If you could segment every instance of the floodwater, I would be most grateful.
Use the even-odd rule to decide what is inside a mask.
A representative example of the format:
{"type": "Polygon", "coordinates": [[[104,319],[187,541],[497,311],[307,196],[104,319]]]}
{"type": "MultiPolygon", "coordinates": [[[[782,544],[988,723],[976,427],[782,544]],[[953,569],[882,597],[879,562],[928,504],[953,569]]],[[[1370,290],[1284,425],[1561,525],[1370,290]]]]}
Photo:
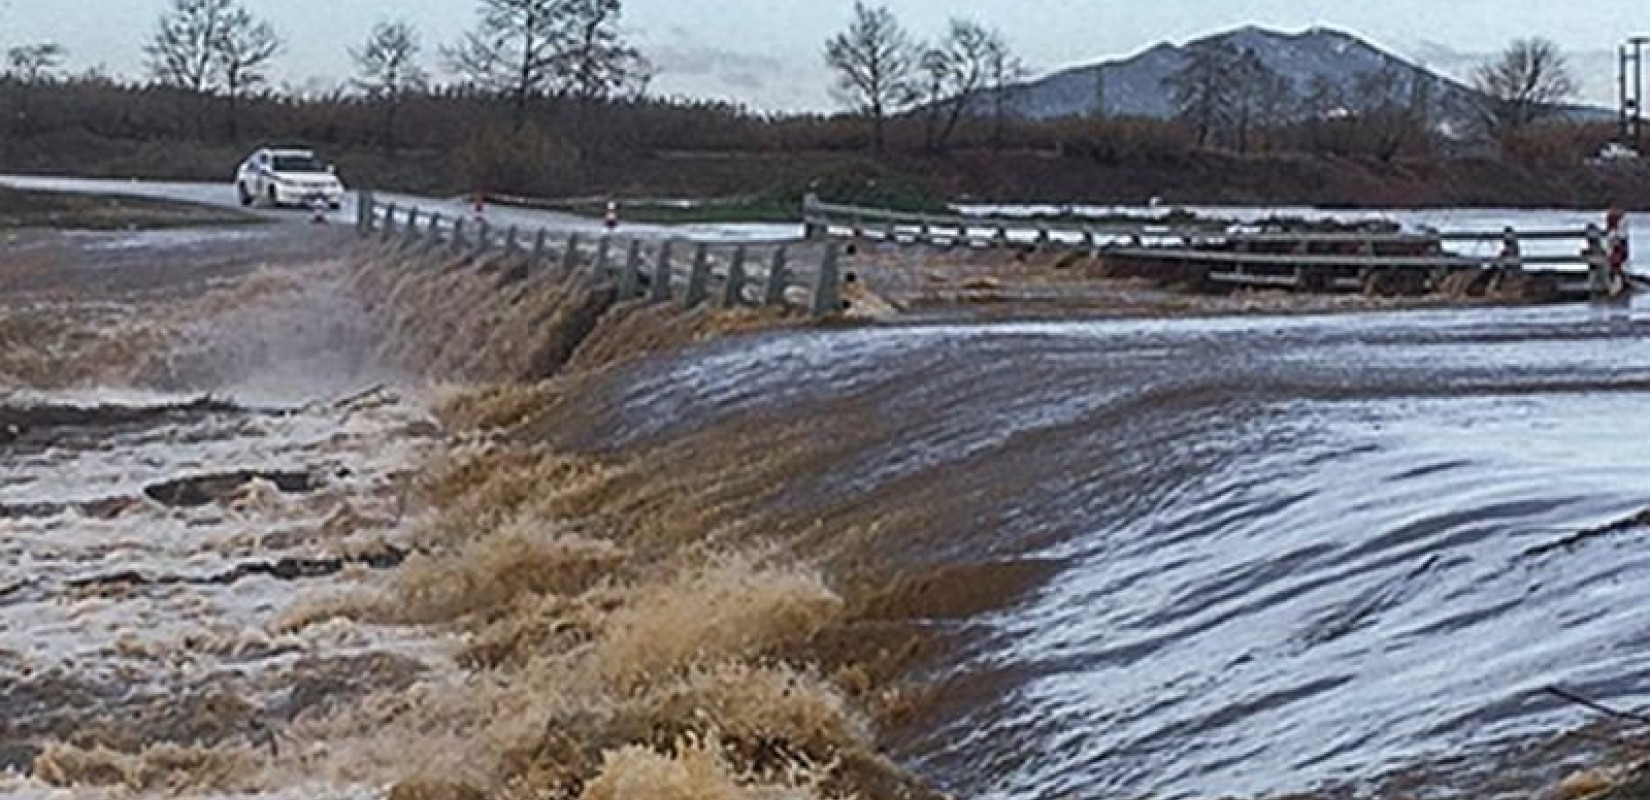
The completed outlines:
{"type": "MultiPolygon", "coordinates": [[[[618,370],[590,391],[587,447],[643,447],[741,420],[750,426],[807,424],[819,439],[855,444],[787,483],[771,504],[798,519],[830,506],[926,513],[900,517],[913,541],[944,543],[922,557],[934,563],[1046,559],[1060,567],[1033,595],[986,618],[949,673],[986,679],[989,689],[942,697],[933,727],[900,738],[901,760],[959,796],[993,798],[1270,795],[1344,785],[1452,756],[1499,753],[1585,722],[1585,714],[1539,694],[1555,685],[1625,708],[1650,703],[1650,558],[1644,555],[1650,486],[1650,307],[1606,305],[1300,317],[925,326],[792,331],[724,341],[618,370]]],[[[27,797],[42,786],[2,772],[29,768],[42,741],[79,739],[119,746],[155,737],[280,751],[279,725],[319,703],[345,704],[451,662],[452,643],[409,629],[333,623],[286,631],[275,620],[296,596],[351,588],[398,566],[405,476],[428,453],[434,434],[414,391],[339,354],[337,322],[359,312],[323,282],[306,281],[269,314],[233,314],[212,328],[235,341],[207,341],[199,363],[170,364],[168,392],[0,386],[0,787],[27,797]]],[[[347,780],[297,773],[287,795],[349,796],[347,780]]],[[[83,241],[100,258],[143,258],[125,237],[83,241]]],[[[236,252],[238,241],[191,240],[191,281],[214,248],[236,252]]],[[[106,296],[83,301],[143,313],[106,296]]]]}
{"type": "Polygon", "coordinates": [[[622,437],[665,438],[727,418],[760,419],[777,408],[812,417],[822,433],[876,423],[887,435],[797,491],[874,499],[883,486],[937,485],[952,532],[958,558],[1056,558],[1064,568],[1032,601],[994,617],[989,638],[964,669],[1001,680],[911,747],[913,762],[943,785],[969,797],[1253,796],[1337,786],[1449,756],[1495,752],[1581,724],[1586,716],[1539,693],[1557,685],[1625,708],[1650,703],[1650,559],[1644,551],[1650,517],[1599,532],[1650,507],[1650,308],[1576,307],[1269,319],[932,327],[837,332],[730,346],[655,374],[640,374],[619,395],[610,427],[622,437]]]}
{"type": "MultiPolygon", "coordinates": [[[[405,552],[394,540],[404,487],[400,476],[426,454],[435,433],[418,398],[381,387],[393,377],[365,366],[357,351],[360,308],[343,299],[324,255],[342,241],[333,232],[296,237],[270,226],[253,230],[24,236],[0,273],[0,487],[0,796],[38,797],[52,790],[26,776],[52,742],[138,753],[156,745],[290,749],[277,727],[300,710],[381,689],[385,681],[409,678],[374,674],[373,664],[407,673],[431,640],[387,628],[281,630],[278,623],[296,596],[345,588],[399,564],[405,552]]],[[[192,794],[181,787],[147,785],[134,774],[111,781],[138,794],[192,794]]],[[[85,786],[75,796],[121,793],[85,786]]],[[[292,780],[299,796],[324,796],[292,780]]]]}

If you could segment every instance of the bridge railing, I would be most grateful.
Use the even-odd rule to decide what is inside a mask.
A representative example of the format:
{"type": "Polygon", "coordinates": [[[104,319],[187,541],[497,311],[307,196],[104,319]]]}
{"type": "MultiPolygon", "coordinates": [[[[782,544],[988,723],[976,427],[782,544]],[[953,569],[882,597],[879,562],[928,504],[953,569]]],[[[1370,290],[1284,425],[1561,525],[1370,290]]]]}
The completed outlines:
{"type": "Polygon", "coordinates": [[[828,203],[810,195],[804,202],[805,235],[814,239],[858,239],[903,245],[970,248],[1017,247],[1088,251],[1092,256],[1208,269],[1214,282],[1250,286],[1316,286],[1348,288],[1366,283],[1371,272],[1420,270],[1438,272],[1491,269],[1552,273],[1569,288],[1610,293],[1612,268],[1605,231],[1597,225],[1564,229],[1477,231],[1397,231],[1289,232],[1246,229],[1240,226],[1170,222],[1117,222],[1089,224],[1019,218],[923,214],[828,203]]]}
{"type": "Polygon", "coordinates": [[[620,301],[642,299],[657,303],[676,303],[682,307],[773,308],[802,311],[820,317],[840,313],[845,307],[842,294],[841,244],[831,240],[817,247],[798,242],[717,242],[561,233],[544,228],[498,227],[480,219],[379,202],[370,191],[358,195],[356,229],[363,236],[398,242],[434,257],[509,255],[567,274],[583,274],[592,286],[612,286],[620,301]]]}

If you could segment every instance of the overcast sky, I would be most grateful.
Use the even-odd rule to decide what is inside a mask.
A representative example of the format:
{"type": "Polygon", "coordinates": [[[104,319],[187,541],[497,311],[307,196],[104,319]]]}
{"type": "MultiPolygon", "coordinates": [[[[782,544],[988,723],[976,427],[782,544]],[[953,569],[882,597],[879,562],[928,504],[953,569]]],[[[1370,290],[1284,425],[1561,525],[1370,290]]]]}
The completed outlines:
{"type": "MultiPolygon", "coordinates": [[[[1251,23],[1293,31],[1320,25],[1349,30],[1393,51],[1458,76],[1512,38],[1537,34],[1554,39],[1569,52],[1589,102],[1614,104],[1614,43],[1634,32],[1650,33],[1650,0],[1342,0],[891,0],[887,3],[917,36],[935,36],[951,15],[974,18],[1001,29],[1038,73],[1130,54],[1165,40],[1178,42],[1217,30],[1251,23]]],[[[847,22],[852,0],[626,0],[625,30],[661,69],[655,87],[661,92],[733,100],[765,111],[834,108],[821,55],[823,41],[847,22]]],[[[398,17],[413,21],[423,32],[433,68],[437,45],[455,40],[474,18],[471,0],[247,0],[248,5],[274,22],[289,45],[277,71],[281,81],[301,88],[335,81],[350,71],[346,48],[360,41],[376,20],[398,17]]],[[[76,69],[97,65],[124,76],[142,74],[142,48],[167,0],[0,0],[0,46],[50,39],[68,46],[76,69]]]]}

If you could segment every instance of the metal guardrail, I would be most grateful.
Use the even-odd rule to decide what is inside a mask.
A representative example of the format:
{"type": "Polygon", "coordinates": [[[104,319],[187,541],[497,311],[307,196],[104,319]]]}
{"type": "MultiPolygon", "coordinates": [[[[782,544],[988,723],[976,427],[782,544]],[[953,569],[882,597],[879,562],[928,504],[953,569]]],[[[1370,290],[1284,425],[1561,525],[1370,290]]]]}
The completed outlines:
{"type": "Polygon", "coordinates": [[[675,302],[684,308],[713,304],[725,308],[770,307],[804,311],[820,317],[838,314],[845,308],[842,297],[841,244],[832,240],[822,245],[817,263],[805,263],[794,257],[793,242],[753,243],[715,243],[706,241],[654,240],[609,235],[582,237],[576,233],[563,234],[546,229],[498,228],[485,221],[377,202],[371,191],[358,192],[356,227],[361,236],[399,242],[433,256],[505,254],[569,274],[584,271],[591,286],[613,286],[620,301],[643,299],[657,303],[675,302]],[[772,245],[764,254],[757,248],[772,245]]]}
{"type": "Polygon", "coordinates": [[[1570,290],[1607,296],[1620,290],[1605,231],[1596,225],[1573,229],[1477,231],[1399,231],[1289,232],[1246,229],[1221,225],[1192,225],[1144,222],[1084,224],[1008,218],[919,214],[828,203],[810,195],[804,202],[806,236],[813,239],[849,238],[918,246],[983,248],[1032,246],[1041,249],[1087,251],[1092,257],[1206,269],[1216,283],[1262,287],[1351,287],[1364,285],[1375,272],[1416,271],[1438,274],[1489,269],[1552,274],[1570,290]],[[1492,249],[1488,254],[1462,251],[1492,249]]]}

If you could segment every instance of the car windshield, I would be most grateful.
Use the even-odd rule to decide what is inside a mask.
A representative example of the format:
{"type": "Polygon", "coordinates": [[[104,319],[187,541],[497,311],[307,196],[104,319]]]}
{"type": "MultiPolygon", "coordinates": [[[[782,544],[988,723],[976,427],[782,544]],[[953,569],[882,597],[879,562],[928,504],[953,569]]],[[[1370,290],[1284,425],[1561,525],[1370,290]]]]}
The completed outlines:
{"type": "Polygon", "coordinates": [[[273,170],[280,172],[311,173],[320,173],[328,171],[326,165],[312,156],[300,155],[278,155],[273,158],[273,170]]]}

